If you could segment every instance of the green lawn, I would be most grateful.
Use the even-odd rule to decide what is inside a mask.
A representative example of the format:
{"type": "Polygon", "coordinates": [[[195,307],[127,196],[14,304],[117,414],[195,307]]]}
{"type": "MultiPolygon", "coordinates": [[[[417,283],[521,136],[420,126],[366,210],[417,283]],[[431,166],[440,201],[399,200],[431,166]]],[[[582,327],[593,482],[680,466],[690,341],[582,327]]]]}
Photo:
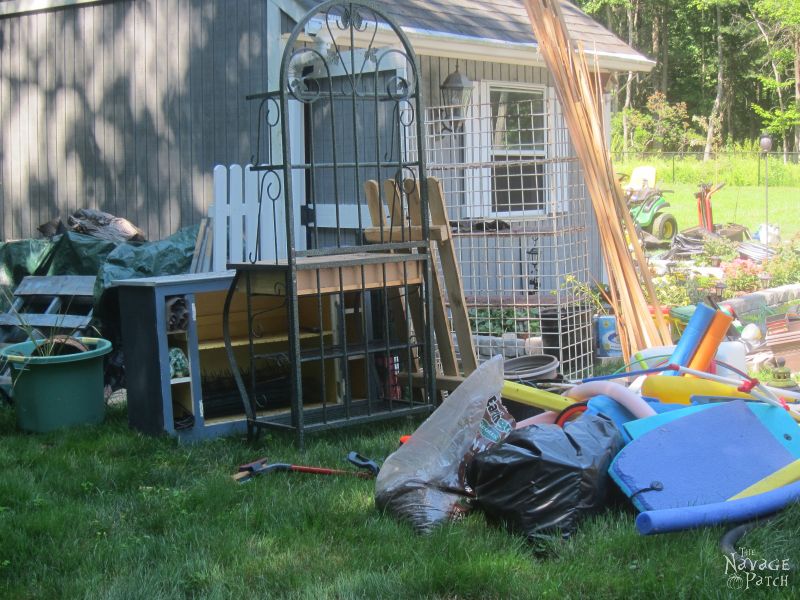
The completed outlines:
{"type": "MultiPolygon", "coordinates": [[[[748,227],[754,234],[758,225],[765,222],[765,190],[763,186],[751,186],[731,187],[725,186],[711,198],[715,224],[737,223],[748,227]]],[[[787,240],[800,231],[800,188],[792,187],[769,187],[769,223],[780,226],[782,239],[787,240]]],[[[664,195],[671,206],[670,210],[676,217],[680,231],[698,225],[697,202],[694,195],[698,189],[696,185],[677,183],[673,184],[662,183],[663,190],[674,190],[664,195]]]]}
{"type": "MultiPolygon", "coordinates": [[[[424,538],[374,510],[372,481],[275,472],[239,486],[229,478],[236,465],[267,454],[273,460],[338,466],[349,449],[382,459],[395,448],[399,434],[413,431],[415,422],[407,421],[311,436],[305,454],[294,451],[290,435],[273,435],[253,447],[239,439],[226,439],[186,447],[164,437],[147,437],[128,431],[124,406],[113,407],[105,425],[43,435],[17,433],[12,408],[0,408],[0,573],[0,596],[7,598],[256,598],[279,597],[328,598],[510,598],[621,598],[644,597],[674,598],[766,596],[789,597],[790,591],[763,588],[734,592],[726,588],[725,562],[717,546],[722,528],[644,538],[635,533],[632,512],[618,508],[585,522],[570,542],[553,541],[536,548],[486,523],[479,513],[424,538]]],[[[764,558],[800,558],[800,509],[796,508],[746,538],[746,545],[764,558]]],[[[790,572],[790,590],[800,585],[800,573],[790,572]]]]}

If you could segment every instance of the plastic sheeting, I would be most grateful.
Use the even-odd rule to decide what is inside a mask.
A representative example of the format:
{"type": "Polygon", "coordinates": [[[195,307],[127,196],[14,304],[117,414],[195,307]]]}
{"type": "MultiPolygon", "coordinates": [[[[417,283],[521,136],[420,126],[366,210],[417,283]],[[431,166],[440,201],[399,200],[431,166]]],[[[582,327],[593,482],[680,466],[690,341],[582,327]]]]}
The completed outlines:
{"type": "MultiPolygon", "coordinates": [[[[187,273],[190,267],[199,226],[191,226],[180,230],[168,238],[154,242],[117,242],[69,231],[49,239],[33,239],[8,242],[0,244],[0,287],[6,288],[6,294],[0,294],[0,308],[5,309],[2,304],[24,277],[30,275],[75,275],[96,276],[95,295],[97,301],[115,280],[187,273]]],[[[106,311],[105,316],[112,318],[117,318],[115,313],[106,311]]]]}
{"type": "Polygon", "coordinates": [[[27,239],[0,243],[0,285],[7,287],[16,287],[25,276],[33,275],[39,267],[49,255],[52,245],[49,240],[39,239],[27,239]]]}
{"type": "Polygon", "coordinates": [[[515,430],[502,442],[475,457],[468,469],[467,480],[475,495],[475,504],[494,521],[503,523],[510,529],[531,539],[541,534],[557,531],[567,534],[573,532],[580,518],[600,508],[605,504],[608,488],[607,470],[613,458],[622,446],[621,436],[612,422],[602,415],[586,415],[575,421],[568,422],[563,429],[555,425],[535,425],[515,430]]]}
{"type": "Polygon", "coordinates": [[[24,277],[35,273],[37,269],[48,256],[51,249],[51,243],[47,240],[29,239],[0,243],[0,311],[5,311],[10,307],[13,289],[21,282],[24,277]]]}
{"type": "Polygon", "coordinates": [[[53,238],[51,251],[47,259],[37,270],[36,275],[72,275],[95,276],[111,252],[117,247],[116,243],[75,232],[68,232],[53,238]]]}
{"type": "Polygon", "coordinates": [[[109,253],[97,273],[95,295],[98,296],[116,280],[187,273],[190,267],[198,230],[197,225],[180,230],[171,236],[160,241],[137,244],[128,243],[119,245],[109,253]]]}

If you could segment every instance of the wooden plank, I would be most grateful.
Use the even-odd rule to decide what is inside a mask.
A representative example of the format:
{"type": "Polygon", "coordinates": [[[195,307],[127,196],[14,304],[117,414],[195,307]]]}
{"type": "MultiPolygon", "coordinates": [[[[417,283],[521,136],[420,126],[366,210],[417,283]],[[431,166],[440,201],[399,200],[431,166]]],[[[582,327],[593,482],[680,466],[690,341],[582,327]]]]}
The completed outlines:
{"type": "Polygon", "coordinates": [[[75,330],[87,327],[92,319],[91,315],[87,316],[83,316],[63,314],[40,314],[19,313],[15,314],[0,314],[0,326],[6,326],[10,325],[24,327],[53,327],[61,329],[75,330]]]}
{"type": "MultiPolygon", "coordinates": [[[[384,199],[389,210],[390,219],[389,224],[392,230],[407,227],[404,216],[402,196],[395,180],[391,179],[386,179],[383,184],[384,194],[384,199]]],[[[407,308],[410,313],[413,326],[415,332],[423,332],[425,327],[425,312],[419,295],[413,294],[407,300],[407,308]]],[[[385,213],[385,209],[381,206],[381,210],[385,213]]]]}
{"type": "MultiPolygon", "coordinates": [[[[365,194],[367,199],[367,203],[372,225],[371,230],[377,229],[381,232],[386,225],[386,215],[380,197],[378,181],[370,180],[364,184],[365,194]]],[[[371,240],[367,239],[368,243],[371,240]]]]}
{"type": "MultiPolygon", "coordinates": [[[[362,263],[364,254],[355,254],[349,264],[341,256],[325,257],[316,257],[306,261],[319,266],[302,269],[303,258],[297,258],[296,284],[298,296],[355,291],[367,290],[418,285],[422,282],[422,269],[420,260],[376,262],[362,263]],[[328,267],[323,264],[329,258],[332,264],[328,267]]],[[[236,265],[240,270],[252,273],[251,285],[254,293],[280,296],[286,293],[285,287],[287,266],[283,264],[243,263],[236,265]]],[[[242,292],[245,284],[243,277],[239,282],[242,292]]],[[[376,253],[365,255],[373,258],[381,255],[376,253]]],[[[385,253],[386,258],[393,256],[385,253]]]]}
{"type": "MultiPolygon", "coordinates": [[[[465,377],[458,375],[455,376],[449,375],[436,374],[436,386],[437,390],[452,392],[464,381],[465,377]]],[[[425,388],[425,377],[423,373],[413,371],[410,375],[413,387],[421,388],[425,388]]],[[[399,372],[397,377],[402,381],[408,380],[409,373],[403,372],[399,372]]]]}
{"type": "Polygon", "coordinates": [[[246,260],[244,253],[243,231],[245,210],[244,201],[243,171],[241,165],[231,165],[229,169],[229,185],[228,196],[230,216],[229,214],[228,238],[229,248],[228,254],[229,260],[234,261],[246,260]]]}
{"type": "Polygon", "coordinates": [[[389,179],[384,182],[384,199],[389,209],[390,221],[391,227],[402,227],[406,225],[404,217],[402,198],[396,183],[394,180],[389,179]]]}
{"type": "Polygon", "coordinates": [[[213,236],[213,271],[225,271],[228,260],[227,233],[229,209],[228,202],[228,169],[223,165],[217,165],[213,171],[213,202],[209,208],[209,215],[211,219],[212,230],[215,232],[213,236]]]}
{"type": "MultiPolygon", "coordinates": [[[[438,248],[451,316],[464,374],[468,375],[477,368],[477,361],[471,333],[462,280],[454,244],[452,238],[445,238],[438,243],[438,248]]],[[[432,223],[449,231],[450,227],[442,192],[441,183],[435,177],[429,177],[427,182],[428,188],[428,199],[432,223]]]]}
{"type": "Polygon", "coordinates": [[[93,297],[95,277],[90,276],[61,275],[63,276],[28,276],[24,278],[14,292],[14,296],[30,296],[34,295],[55,296],[70,296],[93,297]]]}
{"type": "Polygon", "coordinates": [[[203,253],[200,268],[200,272],[211,272],[215,269],[212,268],[214,236],[214,231],[213,227],[207,227],[206,234],[207,239],[203,253]]]}
{"type": "MultiPolygon", "coordinates": [[[[112,31],[115,23],[125,22],[127,26],[124,34],[117,36],[105,43],[106,50],[101,62],[106,73],[113,75],[116,71],[116,65],[127,64],[126,76],[129,80],[129,87],[121,91],[117,97],[125,97],[108,106],[103,100],[105,92],[105,78],[95,86],[96,94],[97,118],[103,122],[115,123],[119,131],[128,134],[134,131],[134,123],[137,113],[134,106],[135,94],[132,88],[136,85],[136,61],[130,58],[129,49],[136,38],[130,8],[122,3],[117,2],[94,7],[101,13],[97,16],[98,22],[98,36],[102,41],[104,32],[112,31]]],[[[104,194],[101,205],[114,214],[130,220],[138,226],[144,228],[146,223],[137,212],[137,183],[134,178],[109,173],[104,174],[102,169],[98,169],[98,178],[103,181],[104,194]],[[113,201],[113,211],[107,208],[113,201]]],[[[136,161],[136,152],[132,151],[127,137],[113,137],[114,142],[109,157],[117,164],[126,161],[136,161]]],[[[152,239],[150,232],[146,232],[148,239],[152,239]]]]}
{"type": "MultiPolygon", "coordinates": [[[[171,99],[177,97],[185,84],[179,57],[185,56],[180,51],[180,29],[185,23],[178,12],[180,2],[176,0],[164,3],[164,9],[159,13],[159,37],[165,50],[164,71],[164,79],[162,85],[162,97],[171,99]]],[[[166,206],[169,228],[163,235],[168,235],[177,230],[181,224],[180,186],[181,164],[179,155],[180,129],[180,107],[163,110],[164,119],[160,131],[172,130],[173,136],[165,136],[165,145],[163,159],[167,163],[166,184],[166,206]]]]}
{"type": "Polygon", "coordinates": [[[618,320],[623,356],[627,357],[633,349],[669,343],[669,331],[657,301],[652,301],[656,317],[655,321],[650,317],[643,287],[651,299],[656,297],[651,276],[645,268],[638,273],[633,259],[639,265],[646,265],[642,248],[634,235],[629,241],[624,233],[634,231],[633,222],[612,168],[601,120],[598,111],[600,83],[598,70],[591,71],[581,47],[576,50],[565,25],[560,5],[543,0],[524,0],[535,37],[540,43],[540,52],[552,75],[563,115],[569,129],[570,136],[584,172],[584,178],[600,228],[600,237],[609,278],[611,303],[618,320]],[[629,242],[633,249],[633,257],[628,246],[629,242]]]}
{"type": "Polygon", "coordinates": [[[206,231],[208,223],[208,218],[203,218],[200,223],[189,272],[194,273],[198,272],[198,268],[200,260],[207,242],[206,235],[206,231]]]}
{"type": "MultiPolygon", "coordinates": [[[[458,375],[458,365],[450,333],[444,297],[442,293],[436,261],[432,253],[428,253],[432,272],[430,293],[432,297],[433,311],[433,325],[442,368],[445,375],[458,375]]],[[[422,226],[421,204],[419,193],[419,188],[413,180],[406,180],[406,186],[410,217],[412,226],[422,226]]]]}
{"type": "MultiPolygon", "coordinates": [[[[393,323],[394,334],[397,339],[409,339],[410,335],[406,300],[401,291],[393,288],[387,292],[387,306],[390,314],[394,316],[393,323]]],[[[375,230],[382,235],[386,226],[386,212],[380,196],[380,191],[378,181],[370,180],[364,184],[365,193],[372,223],[376,226],[368,229],[375,230]]],[[[424,323],[418,300],[416,310],[411,314],[414,331],[422,331],[419,327],[423,327],[424,323]]],[[[419,371],[419,358],[413,355],[411,369],[419,371]]],[[[365,230],[365,238],[367,242],[372,243],[369,236],[365,230]]],[[[406,356],[400,359],[405,360],[406,356]]]]}
{"type": "Polygon", "coordinates": [[[412,241],[420,241],[427,240],[439,242],[450,238],[449,229],[443,226],[431,225],[428,238],[423,236],[423,228],[420,226],[413,225],[406,228],[396,227],[368,227],[363,230],[365,240],[369,243],[392,243],[412,241]]]}
{"type": "MultiPolygon", "coordinates": [[[[30,184],[31,180],[38,181],[37,172],[39,161],[39,147],[38,140],[42,138],[38,128],[38,121],[40,92],[37,87],[28,86],[25,96],[25,112],[28,125],[26,129],[27,139],[25,144],[28,150],[28,157],[22,157],[26,162],[30,171],[28,175],[28,186],[26,211],[29,216],[27,224],[22,227],[31,236],[34,227],[50,219],[41,219],[38,209],[38,198],[32,190],[36,186],[30,184]]],[[[32,52],[38,52],[37,43],[38,39],[36,25],[39,19],[39,15],[29,15],[27,19],[27,30],[25,34],[32,52]]],[[[21,73],[26,81],[38,81],[37,67],[32,61],[27,63],[27,72],[21,73]]]]}
{"type": "Polygon", "coordinates": [[[64,153],[63,158],[66,171],[66,196],[69,200],[68,212],[73,212],[80,208],[79,201],[80,197],[77,182],[77,160],[68,160],[68,156],[77,156],[78,151],[75,146],[78,142],[79,133],[73,140],[73,123],[76,116],[77,106],[76,95],[68,92],[76,88],[75,61],[76,46],[75,27],[75,10],[61,13],[63,28],[59,34],[63,36],[64,52],[63,58],[64,76],[63,82],[64,88],[64,112],[62,126],[62,142],[61,149],[64,153]]]}

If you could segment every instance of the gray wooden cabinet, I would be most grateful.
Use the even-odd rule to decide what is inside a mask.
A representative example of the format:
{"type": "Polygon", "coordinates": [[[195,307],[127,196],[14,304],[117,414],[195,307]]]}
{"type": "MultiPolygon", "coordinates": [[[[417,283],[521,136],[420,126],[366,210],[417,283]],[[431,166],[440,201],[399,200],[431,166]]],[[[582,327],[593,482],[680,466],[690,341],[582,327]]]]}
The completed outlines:
{"type": "MultiPolygon", "coordinates": [[[[233,271],[124,280],[117,282],[127,385],[127,398],[130,427],[149,434],[167,433],[184,441],[193,441],[247,432],[247,422],[241,396],[236,388],[223,337],[222,314],[226,295],[233,279],[233,271]],[[172,375],[170,369],[170,351],[179,347],[188,361],[188,374],[172,375]],[[186,308],[185,327],[170,327],[170,307],[177,298],[186,308]]],[[[279,424],[290,422],[290,362],[288,358],[288,333],[285,298],[264,297],[249,305],[255,313],[248,315],[245,295],[236,291],[230,308],[233,352],[243,358],[256,350],[268,356],[254,378],[248,373],[243,374],[256,390],[258,416],[279,424]],[[248,335],[252,328],[258,336],[248,335]]],[[[301,365],[301,373],[308,387],[309,407],[321,405],[323,395],[327,406],[335,407],[342,404],[342,369],[347,369],[351,379],[358,377],[360,363],[331,359],[325,360],[325,369],[318,363],[301,365]]],[[[331,295],[321,302],[305,300],[299,302],[302,347],[307,350],[318,338],[333,341],[338,300],[331,295]]]]}
{"type": "Polygon", "coordinates": [[[221,337],[217,340],[210,337],[215,329],[213,314],[202,314],[202,310],[212,313],[215,306],[221,302],[232,280],[232,272],[221,272],[125,280],[115,283],[118,289],[127,385],[127,398],[130,427],[149,434],[169,433],[183,441],[193,441],[246,432],[246,421],[237,395],[232,387],[230,396],[234,404],[228,415],[209,417],[206,404],[210,394],[203,394],[203,372],[213,371],[215,364],[225,360],[221,337]],[[183,298],[188,314],[185,328],[169,328],[168,302],[175,298],[183,298]],[[181,348],[189,362],[189,376],[171,377],[169,348],[181,348]],[[198,304],[201,308],[198,322],[198,304]]]}

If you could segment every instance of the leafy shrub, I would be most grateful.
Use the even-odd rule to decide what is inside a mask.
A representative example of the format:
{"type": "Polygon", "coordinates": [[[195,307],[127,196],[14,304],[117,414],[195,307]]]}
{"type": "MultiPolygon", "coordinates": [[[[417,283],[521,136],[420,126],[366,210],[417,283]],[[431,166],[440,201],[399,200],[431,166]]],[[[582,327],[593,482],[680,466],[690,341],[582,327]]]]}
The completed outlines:
{"type": "Polygon", "coordinates": [[[759,275],[764,271],[761,265],[749,259],[737,259],[721,264],[723,271],[727,297],[732,296],[742,292],[747,293],[758,290],[761,286],[759,275]]]}
{"type": "MultiPolygon", "coordinates": [[[[663,93],[657,91],[648,98],[646,112],[630,108],[623,112],[628,119],[630,140],[628,146],[633,152],[659,151],[683,152],[693,147],[701,147],[704,139],[692,126],[685,103],[681,102],[670,104],[663,93]]],[[[612,150],[619,151],[624,147],[623,113],[618,113],[612,120],[612,150]]]]}
{"type": "Polygon", "coordinates": [[[713,286],[711,277],[701,276],[691,273],[677,272],[658,277],[653,279],[657,299],[662,306],[669,307],[676,307],[696,304],[702,300],[710,293],[713,286]]]}
{"type": "Polygon", "coordinates": [[[703,253],[697,257],[696,262],[699,264],[710,264],[710,258],[717,257],[724,261],[730,261],[736,258],[738,255],[736,244],[727,238],[721,237],[719,238],[710,238],[706,239],[703,245],[703,253]]]}
{"type": "Polygon", "coordinates": [[[471,308],[468,313],[473,334],[501,336],[505,333],[532,334],[540,332],[538,313],[535,309],[518,309],[508,308],[504,309],[496,308],[482,309],[471,308]]]}
{"type": "Polygon", "coordinates": [[[777,255],[770,259],[765,266],[765,270],[771,275],[771,280],[770,285],[775,286],[800,283],[800,256],[795,249],[788,247],[783,247],[777,255]]]}

